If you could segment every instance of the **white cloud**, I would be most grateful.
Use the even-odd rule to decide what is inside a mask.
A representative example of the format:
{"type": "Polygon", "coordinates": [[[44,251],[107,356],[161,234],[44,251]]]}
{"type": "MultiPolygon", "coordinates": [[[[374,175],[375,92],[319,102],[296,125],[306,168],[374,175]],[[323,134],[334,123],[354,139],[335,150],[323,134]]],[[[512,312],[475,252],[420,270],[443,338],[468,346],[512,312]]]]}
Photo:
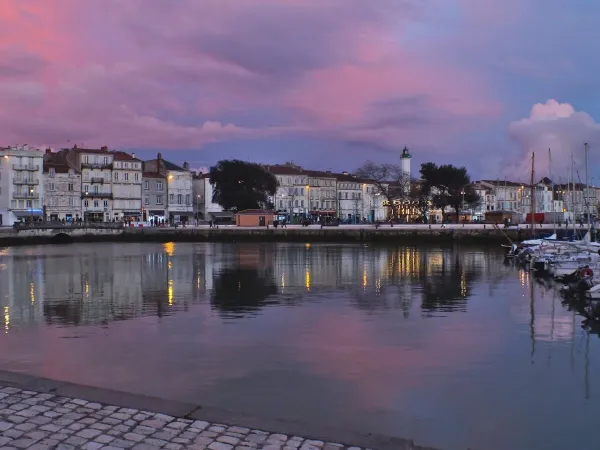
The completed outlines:
{"type": "MultiPolygon", "coordinates": [[[[536,158],[536,178],[549,175],[548,149],[551,149],[553,178],[558,182],[561,178],[564,183],[567,179],[570,169],[571,153],[573,153],[576,165],[581,181],[585,181],[584,163],[584,143],[589,143],[590,178],[593,174],[592,168],[595,155],[600,155],[600,125],[587,113],[575,110],[573,106],[567,103],[560,103],[552,98],[545,103],[534,104],[529,117],[509,123],[509,132],[511,139],[518,143],[521,153],[518,161],[508,165],[505,169],[506,177],[518,179],[528,179],[531,165],[531,154],[535,150],[536,158]]],[[[593,181],[600,183],[600,179],[593,181]]]]}

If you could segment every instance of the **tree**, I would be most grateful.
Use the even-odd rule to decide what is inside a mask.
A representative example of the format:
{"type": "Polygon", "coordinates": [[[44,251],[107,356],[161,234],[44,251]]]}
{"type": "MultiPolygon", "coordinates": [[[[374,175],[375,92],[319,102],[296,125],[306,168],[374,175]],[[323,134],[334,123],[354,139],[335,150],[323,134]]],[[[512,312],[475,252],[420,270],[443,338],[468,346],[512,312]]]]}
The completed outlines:
{"type": "Polygon", "coordinates": [[[354,176],[373,185],[377,193],[383,196],[392,210],[392,216],[396,218],[399,205],[393,202],[396,200],[407,199],[409,194],[406,190],[406,186],[410,181],[408,175],[403,172],[401,166],[392,164],[377,164],[371,161],[368,161],[355,172],[354,176]]]}
{"type": "Polygon", "coordinates": [[[450,164],[442,165],[439,166],[432,162],[428,162],[421,165],[420,171],[423,182],[432,194],[432,199],[434,206],[441,209],[443,217],[445,214],[445,209],[449,206],[454,207],[458,219],[463,202],[467,205],[477,204],[480,200],[479,196],[472,188],[470,178],[465,167],[456,167],[450,164]]]}
{"type": "Polygon", "coordinates": [[[267,208],[274,208],[268,198],[275,196],[278,185],[276,177],[258,164],[235,160],[221,160],[215,166],[211,167],[209,172],[210,182],[213,187],[213,202],[218,204],[226,210],[236,209],[239,211],[248,209],[267,208]]]}
{"type": "Polygon", "coordinates": [[[418,212],[421,219],[424,224],[427,220],[427,214],[431,208],[432,202],[431,192],[428,186],[421,182],[415,181],[411,183],[411,187],[409,193],[410,202],[412,207],[418,212]]]}

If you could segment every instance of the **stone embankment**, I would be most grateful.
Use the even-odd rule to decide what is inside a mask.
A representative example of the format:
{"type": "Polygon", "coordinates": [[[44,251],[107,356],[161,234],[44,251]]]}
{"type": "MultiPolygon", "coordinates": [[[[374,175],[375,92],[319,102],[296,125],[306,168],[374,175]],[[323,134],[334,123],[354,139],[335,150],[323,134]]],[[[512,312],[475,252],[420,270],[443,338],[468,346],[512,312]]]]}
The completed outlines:
{"type": "Polygon", "coordinates": [[[463,226],[459,225],[443,227],[439,225],[398,225],[392,226],[354,225],[334,227],[322,227],[314,225],[309,227],[291,226],[284,228],[267,228],[263,227],[245,228],[226,226],[211,229],[207,226],[189,227],[133,228],[113,227],[91,228],[62,226],[15,230],[11,229],[0,229],[0,246],[74,242],[167,242],[171,241],[188,242],[344,242],[352,243],[361,242],[404,243],[410,244],[429,243],[450,243],[454,242],[491,244],[508,243],[508,238],[515,242],[530,236],[530,230],[511,228],[499,230],[492,226],[472,225],[463,226]]]}
{"type": "Polygon", "coordinates": [[[142,450],[164,449],[169,450],[306,450],[434,450],[416,446],[410,441],[394,438],[385,438],[337,430],[335,438],[327,431],[314,430],[293,422],[263,420],[190,404],[78,385],[9,372],[0,372],[0,449],[69,450],[81,449],[98,450],[121,450],[125,449],[142,450]]]}

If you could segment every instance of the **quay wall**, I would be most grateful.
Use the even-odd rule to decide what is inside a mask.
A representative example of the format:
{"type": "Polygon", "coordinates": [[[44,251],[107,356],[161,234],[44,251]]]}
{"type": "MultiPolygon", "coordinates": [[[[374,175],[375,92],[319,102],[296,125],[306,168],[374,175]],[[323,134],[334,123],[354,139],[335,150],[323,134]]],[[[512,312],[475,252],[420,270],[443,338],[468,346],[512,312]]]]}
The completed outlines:
{"type": "Polygon", "coordinates": [[[530,229],[508,229],[501,232],[492,228],[431,228],[416,228],[398,226],[391,228],[358,227],[338,228],[303,227],[282,229],[224,227],[219,229],[201,228],[124,228],[116,230],[80,229],[71,231],[63,229],[22,230],[0,229],[0,246],[31,245],[76,242],[253,242],[325,242],[354,243],[359,242],[415,244],[460,242],[475,244],[493,244],[508,243],[507,237],[516,242],[530,237],[530,229]]]}

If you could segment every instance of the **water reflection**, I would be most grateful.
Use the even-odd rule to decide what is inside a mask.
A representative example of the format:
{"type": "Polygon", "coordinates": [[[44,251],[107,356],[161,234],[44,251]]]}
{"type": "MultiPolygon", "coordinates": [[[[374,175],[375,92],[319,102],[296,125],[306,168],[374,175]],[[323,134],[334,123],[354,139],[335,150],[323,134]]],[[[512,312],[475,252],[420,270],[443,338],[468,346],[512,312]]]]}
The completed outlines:
{"type": "Polygon", "coordinates": [[[545,283],[504,264],[496,250],[459,247],[435,248],[346,245],[242,244],[173,244],[81,245],[16,248],[0,252],[0,307],[4,334],[0,340],[0,366],[10,370],[19,370],[80,383],[167,397],[273,418],[305,421],[366,432],[413,437],[421,444],[448,449],[465,448],[561,449],[573,444],[573,436],[584,436],[577,448],[589,448],[594,438],[587,433],[600,411],[593,379],[600,370],[593,319],[585,304],[563,304],[552,283],[545,283]]]}
{"type": "Polygon", "coordinates": [[[499,265],[498,258],[477,252],[459,252],[452,248],[423,251],[418,248],[400,248],[330,245],[274,245],[246,244],[235,246],[220,244],[187,245],[169,243],[162,245],[115,245],[52,247],[5,250],[1,256],[0,283],[4,286],[0,304],[4,312],[4,330],[41,323],[64,325],[100,324],[147,315],[164,316],[189,307],[191,303],[209,301],[220,312],[256,312],[265,307],[283,302],[301,301],[305,293],[317,294],[339,290],[350,291],[356,307],[362,310],[402,309],[407,318],[416,301],[425,317],[434,313],[466,310],[471,287],[477,278],[499,265]]]}

